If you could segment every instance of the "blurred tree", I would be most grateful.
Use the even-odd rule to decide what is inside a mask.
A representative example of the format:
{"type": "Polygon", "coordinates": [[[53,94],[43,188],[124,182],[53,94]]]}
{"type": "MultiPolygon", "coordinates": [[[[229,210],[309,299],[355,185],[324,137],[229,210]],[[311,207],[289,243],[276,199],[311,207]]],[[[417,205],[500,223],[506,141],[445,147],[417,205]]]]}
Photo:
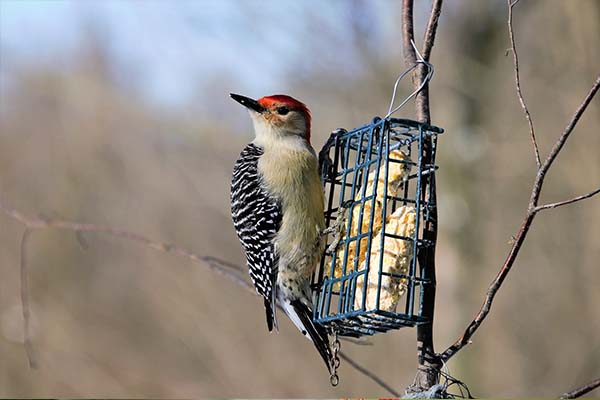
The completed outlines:
{"type": "MultiPolygon", "coordinates": [[[[95,18],[107,18],[112,24],[80,31],[81,47],[67,53],[56,45],[47,47],[39,23],[19,24],[20,43],[34,50],[31,57],[8,41],[6,1],[0,3],[0,195],[23,212],[119,226],[205,254],[221,255],[241,265],[242,253],[231,251],[235,238],[228,216],[228,184],[231,164],[250,137],[250,126],[239,109],[227,101],[229,91],[288,92],[306,101],[313,110],[316,147],[336,127],[353,128],[387,111],[393,81],[402,68],[398,40],[399,6],[391,2],[271,3],[258,9],[249,3],[215,2],[179,9],[180,20],[161,9],[122,19],[122,8],[112,13],[95,12],[93,2],[80,3],[95,18]],[[150,96],[157,69],[184,81],[193,94],[168,107],[150,96]],[[158,41],[148,56],[139,58],[139,48],[158,41]],[[190,68],[177,67],[176,59],[195,60],[190,68]],[[226,12],[218,13],[218,3],[226,3],[226,12]],[[126,29],[134,20],[141,29],[126,29]],[[26,31],[38,33],[36,41],[26,31]]],[[[50,231],[34,235],[30,242],[30,272],[33,339],[40,357],[40,370],[30,371],[23,356],[18,285],[19,238],[24,227],[9,218],[0,217],[0,356],[0,397],[291,397],[387,395],[385,391],[343,363],[339,389],[330,388],[304,340],[292,334],[293,328],[285,324],[274,338],[263,331],[261,303],[221,277],[189,265],[186,260],[97,235],[85,234],[86,252],[72,235],[50,231]],[[294,357],[296,364],[281,362],[294,357]]],[[[471,319],[505,255],[528,200],[534,166],[526,124],[515,96],[504,5],[490,2],[447,2],[432,60],[437,70],[431,87],[433,122],[447,129],[439,148],[440,235],[439,239],[436,346],[444,349],[471,319]]],[[[517,273],[506,281],[492,315],[474,339],[474,344],[447,366],[477,394],[498,396],[555,395],[592,379],[600,367],[598,302],[600,243],[600,204],[594,199],[550,212],[538,220],[519,256],[517,273]]],[[[600,66],[600,4],[593,0],[546,2],[520,2],[514,20],[524,93],[536,124],[542,155],[549,150],[600,66]]],[[[595,99],[547,179],[543,200],[556,201],[591,190],[600,171],[597,153],[600,107],[595,99]]],[[[343,346],[345,351],[383,379],[404,387],[414,374],[414,331],[404,330],[373,338],[373,346],[343,346]]],[[[416,26],[424,26],[426,4],[416,6],[416,26]]]]}

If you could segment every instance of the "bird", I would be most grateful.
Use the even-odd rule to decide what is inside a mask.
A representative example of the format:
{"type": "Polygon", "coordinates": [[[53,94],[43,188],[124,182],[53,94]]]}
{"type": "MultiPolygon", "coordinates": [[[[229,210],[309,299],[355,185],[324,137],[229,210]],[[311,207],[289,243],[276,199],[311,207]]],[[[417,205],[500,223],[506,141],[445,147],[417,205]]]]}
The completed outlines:
{"type": "Polygon", "coordinates": [[[248,109],[254,127],[255,139],[242,150],[234,166],[231,187],[231,210],[234,227],[246,257],[249,273],[258,294],[263,297],[268,331],[278,330],[276,310],[276,301],[301,333],[313,343],[331,374],[334,365],[327,328],[312,321],[313,307],[312,302],[311,279],[324,248],[322,232],[325,228],[323,191],[318,168],[318,158],[311,144],[311,113],[305,104],[287,95],[278,94],[263,97],[257,100],[240,95],[231,93],[230,97],[248,109]]]}

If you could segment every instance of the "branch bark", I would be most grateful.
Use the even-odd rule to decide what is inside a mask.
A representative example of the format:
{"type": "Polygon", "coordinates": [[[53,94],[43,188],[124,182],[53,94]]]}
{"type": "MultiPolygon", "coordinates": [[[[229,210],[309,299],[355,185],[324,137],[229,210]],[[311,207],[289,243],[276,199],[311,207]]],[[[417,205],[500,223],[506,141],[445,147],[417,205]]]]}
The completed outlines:
{"type": "MultiPolygon", "coordinates": [[[[420,392],[428,389],[439,382],[439,371],[441,367],[441,362],[434,349],[433,336],[433,324],[435,303],[436,285],[435,244],[437,240],[438,222],[435,174],[423,177],[421,184],[426,197],[422,199],[435,207],[430,208],[430,218],[425,224],[423,231],[423,239],[430,241],[434,245],[419,251],[418,258],[423,278],[431,283],[424,286],[422,314],[432,322],[417,326],[418,368],[413,385],[407,391],[412,392],[420,392]]],[[[402,22],[404,61],[407,68],[416,62],[416,54],[411,42],[414,41],[413,0],[403,0],[402,22]]],[[[425,32],[424,41],[421,53],[425,61],[429,61],[435,40],[443,0],[434,0],[425,32]]],[[[431,120],[429,101],[429,86],[427,83],[415,98],[416,117],[418,121],[429,124],[431,120]]],[[[432,142],[431,137],[427,137],[424,141],[424,153],[423,162],[431,165],[433,161],[432,142]]],[[[413,85],[416,90],[425,78],[427,71],[425,65],[419,65],[413,76],[413,85]]]]}
{"type": "Polygon", "coordinates": [[[565,129],[553,146],[549,154],[537,173],[529,204],[529,211],[534,210],[538,203],[543,183],[547,172],[566,143],[576,125],[600,87],[600,76],[599,74],[593,85],[586,96],[583,101],[577,109],[567,125],[565,129]]]}
{"type": "Polygon", "coordinates": [[[541,206],[537,206],[535,209],[535,212],[538,212],[542,210],[561,207],[562,206],[572,204],[589,198],[594,196],[600,192],[600,188],[586,194],[582,195],[566,200],[554,203],[545,204],[541,206]]]}
{"type": "Polygon", "coordinates": [[[512,13],[513,7],[519,2],[517,1],[507,0],[508,6],[508,29],[513,57],[516,90],[518,98],[528,124],[536,165],[538,169],[541,167],[541,162],[538,145],[536,140],[533,122],[530,113],[523,97],[520,81],[519,62],[516,47],[512,22],[513,18],[512,13]]]}
{"type": "Polygon", "coordinates": [[[582,396],[600,387],[600,378],[598,378],[589,383],[564,394],[559,398],[564,399],[568,399],[577,398],[582,396]]]}

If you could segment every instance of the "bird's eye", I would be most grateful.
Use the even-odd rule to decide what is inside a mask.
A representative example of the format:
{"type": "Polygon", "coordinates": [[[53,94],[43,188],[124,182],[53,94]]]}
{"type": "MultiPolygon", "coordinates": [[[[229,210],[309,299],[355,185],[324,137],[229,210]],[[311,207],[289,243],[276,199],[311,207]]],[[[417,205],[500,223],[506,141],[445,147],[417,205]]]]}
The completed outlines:
{"type": "Polygon", "coordinates": [[[282,106],[277,108],[277,113],[281,115],[285,115],[289,113],[289,111],[290,111],[288,107],[282,106]]]}

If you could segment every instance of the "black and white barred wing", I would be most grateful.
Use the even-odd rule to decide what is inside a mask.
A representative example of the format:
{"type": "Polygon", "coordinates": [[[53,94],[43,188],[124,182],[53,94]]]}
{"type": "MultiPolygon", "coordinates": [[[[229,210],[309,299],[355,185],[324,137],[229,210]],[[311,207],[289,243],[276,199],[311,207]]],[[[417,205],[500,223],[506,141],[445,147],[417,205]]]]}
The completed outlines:
{"type": "Polygon", "coordinates": [[[258,172],[258,160],[263,153],[262,149],[250,143],[241,153],[234,167],[231,191],[231,207],[234,226],[245,253],[250,275],[257,291],[264,299],[268,329],[272,331],[275,321],[275,288],[278,258],[274,242],[274,238],[280,226],[282,217],[281,206],[277,199],[271,196],[261,184],[261,179],[258,172]]]}

